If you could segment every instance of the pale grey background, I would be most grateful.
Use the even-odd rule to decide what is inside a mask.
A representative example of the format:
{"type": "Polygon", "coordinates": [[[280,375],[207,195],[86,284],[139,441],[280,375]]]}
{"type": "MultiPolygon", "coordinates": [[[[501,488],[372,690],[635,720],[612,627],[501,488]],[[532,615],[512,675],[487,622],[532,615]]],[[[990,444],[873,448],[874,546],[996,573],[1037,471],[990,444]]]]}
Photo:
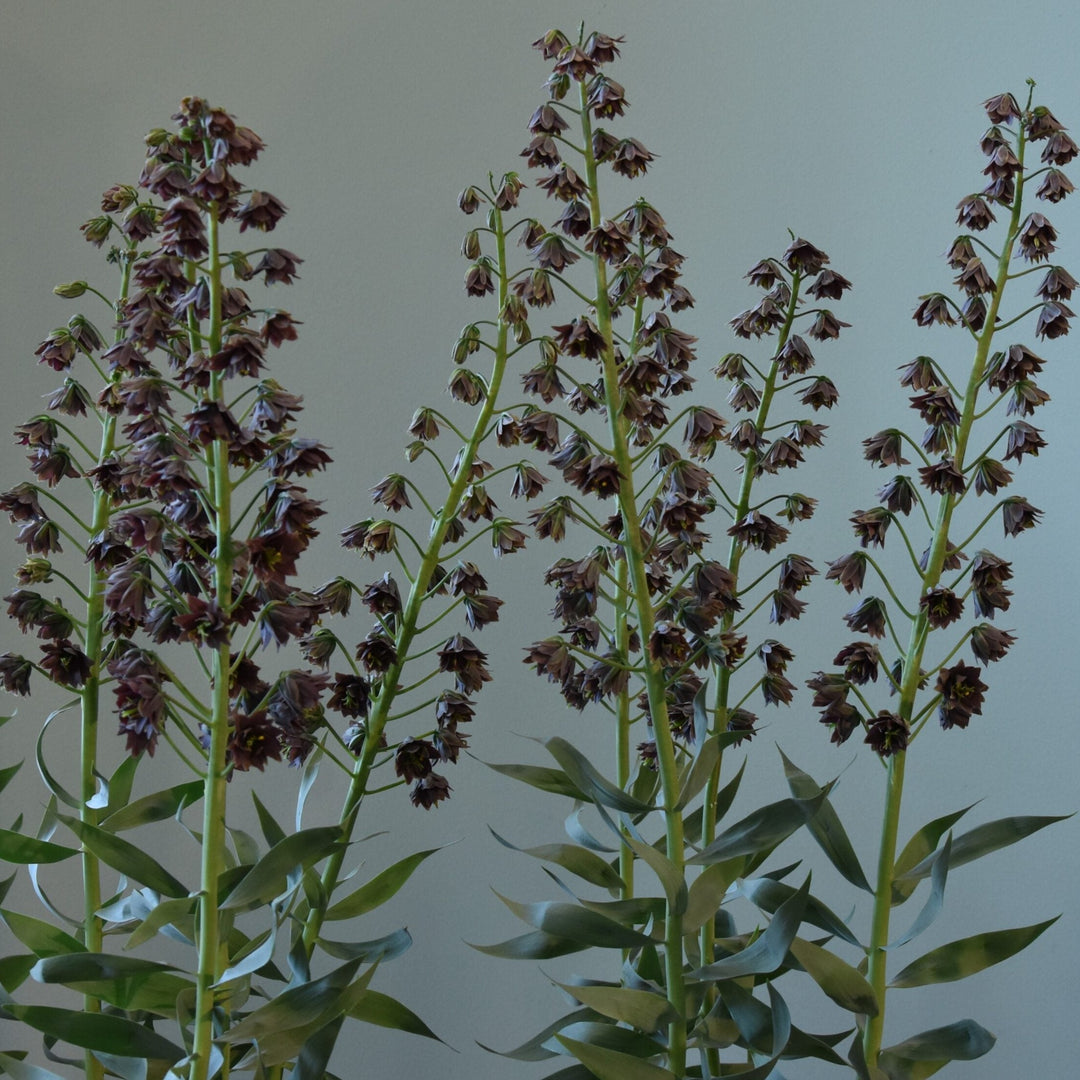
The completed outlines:
{"type": "MultiPolygon", "coordinates": [[[[980,183],[981,100],[1036,77],[1040,96],[1066,123],[1080,124],[1080,8],[1065,2],[642,3],[372,2],[0,2],[0,344],[2,429],[23,421],[58,380],[33,362],[34,345],[74,309],[49,293],[55,283],[98,272],[98,258],[77,233],[105,186],[138,175],[142,133],[167,121],[182,94],[197,93],[223,105],[267,140],[258,180],[292,208],[275,241],[305,257],[300,283],[274,298],[305,322],[301,343],[274,359],[276,376],[307,399],[303,431],[333,445],[337,462],[318,492],[330,500],[324,540],[307,564],[309,578],[370,573],[335,547],[336,531],[367,512],[367,488],[398,462],[412,408],[441,400],[452,339],[476,309],[462,296],[456,192],[468,182],[515,167],[547,68],[528,45],[549,26],[586,24],[628,38],[616,76],[628,89],[631,130],[661,157],[640,189],[667,216],[699,306],[682,324],[701,338],[703,392],[710,392],[705,367],[734,346],[725,321],[751,301],[741,275],[760,256],[782,250],[788,226],[824,247],[857,288],[841,309],[855,326],[821,358],[845,396],[831,423],[829,447],[798,480],[801,489],[824,497],[802,547],[824,559],[850,549],[846,514],[871,502],[880,481],[857,457],[862,436],[908,417],[894,369],[918,353],[959,348],[959,336],[920,332],[909,317],[919,294],[949,283],[941,255],[954,235],[952,206],[980,183]]],[[[487,886],[524,900],[554,896],[535,864],[500,848],[484,828],[488,822],[519,843],[558,840],[562,808],[468,762],[454,772],[455,799],[429,816],[392,797],[372,805],[370,827],[393,830],[369,856],[378,867],[400,849],[460,841],[417,874],[394,910],[364,926],[364,937],[408,923],[416,946],[379,974],[380,986],[410,1002],[455,1048],[358,1028],[338,1069],[344,1076],[476,1078],[543,1075],[548,1069],[505,1063],[476,1048],[474,1039],[505,1048],[534,1032],[561,1004],[539,971],[482,957],[463,945],[518,932],[487,886]]],[[[975,814],[1064,813],[1079,805],[1075,779],[1076,411],[1080,395],[1074,335],[1039,349],[1051,359],[1043,384],[1056,400],[1038,419],[1052,447],[1024,465],[1018,490],[1047,512],[1045,526],[1018,541],[987,543],[1018,562],[1017,599],[1002,624],[1021,636],[1008,661],[991,672],[989,706],[967,733],[929,733],[912,755],[904,834],[931,817],[984,798],[975,814]]],[[[1077,1048],[1077,826],[1071,822],[949,879],[947,912],[928,941],[1066,914],[1027,954],[965,984],[893,995],[892,1038],[971,1015],[1001,1037],[989,1059],[948,1069],[950,1077],[1073,1076],[1077,1048]]],[[[752,805],[783,793],[772,739],[821,777],[845,771],[837,800],[867,864],[873,861],[881,772],[864,753],[830,748],[805,703],[776,714],[751,755],[752,805]]],[[[478,756],[499,762],[536,754],[512,733],[568,734],[600,752],[603,720],[566,714],[546,684],[508,679],[485,692],[473,739],[478,756]]],[[[549,632],[538,576],[554,552],[542,546],[490,571],[519,612],[486,633],[493,660],[513,672],[522,645],[549,632]]],[[[816,615],[798,638],[803,675],[832,659],[846,598],[820,583],[810,593],[816,615]]],[[[1080,274],[1080,195],[1049,212],[1063,236],[1060,261],[1080,274]]],[[[27,753],[40,703],[28,701],[4,732],[4,763],[27,753]]],[[[6,825],[19,798],[32,819],[42,798],[27,775],[4,811],[6,825]]],[[[851,896],[821,871],[819,891],[843,912],[851,896]]],[[[0,465],[6,487],[23,476],[18,451],[0,465]]],[[[790,1077],[837,1076],[835,1069],[793,1066],[790,1077]]],[[[278,771],[271,783],[287,789],[296,776],[278,771]]],[[[4,648],[17,647],[12,627],[2,627],[4,648]]]]}

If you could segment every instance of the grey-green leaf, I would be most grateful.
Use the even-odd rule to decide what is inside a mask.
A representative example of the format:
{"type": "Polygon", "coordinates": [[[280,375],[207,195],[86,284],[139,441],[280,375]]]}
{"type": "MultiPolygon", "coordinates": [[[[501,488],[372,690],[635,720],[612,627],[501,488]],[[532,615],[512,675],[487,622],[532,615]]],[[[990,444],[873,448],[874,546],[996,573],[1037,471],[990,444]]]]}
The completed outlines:
{"type": "Polygon", "coordinates": [[[500,900],[521,919],[545,934],[576,942],[587,947],[614,948],[623,949],[653,944],[652,939],[599,913],[573,904],[549,901],[525,904],[511,900],[496,892],[500,900]]]}
{"type": "Polygon", "coordinates": [[[577,801],[591,802],[590,797],[577,787],[569,777],[561,770],[548,767],[522,764],[501,764],[484,762],[489,768],[545,792],[565,796],[577,801]]]}
{"type": "Polygon", "coordinates": [[[349,895],[331,906],[325,914],[325,919],[331,921],[355,917],[382,905],[400,889],[419,865],[439,849],[435,848],[413,853],[380,873],[349,895]]]}
{"type": "Polygon", "coordinates": [[[0,860],[16,864],[55,863],[78,854],[78,850],[43,840],[39,840],[10,830],[0,829],[0,860]]]}
{"type": "Polygon", "coordinates": [[[501,836],[489,826],[489,830],[498,842],[509,849],[523,853],[537,859],[558,865],[586,881],[616,894],[622,889],[622,881],[618,873],[609,862],[587,848],[569,844],[550,844],[527,848],[519,848],[501,836]]]}
{"type": "Polygon", "coordinates": [[[56,1074],[41,1067],[35,1066],[8,1054],[0,1054],[0,1070],[14,1080],[64,1080],[56,1074]]]}
{"type": "Polygon", "coordinates": [[[573,744],[559,736],[545,741],[545,746],[576,787],[594,801],[615,810],[628,813],[645,813],[652,808],[649,803],[643,802],[628,794],[604,777],[573,744]]]}
{"type": "Polygon", "coordinates": [[[1025,927],[982,933],[952,942],[933,950],[904,968],[890,983],[891,987],[904,988],[959,980],[1009,958],[1029,945],[1056,921],[1058,916],[1043,922],[1025,927]]]}
{"type": "Polygon", "coordinates": [[[895,862],[893,872],[892,905],[897,905],[904,902],[916,888],[919,879],[910,879],[905,876],[911,869],[934,851],[942,836],[976,804],[972,804],[960,810],[933,820],[917,831],[908,842],[895,862]]]}
{"type": "Polygon", "coordinates": [[[652,991],[600,985],[574,985],[555,983],[563,990],[582,1004],[602,1015],[627,1024],[641,1031],[656,1032],[675,1018],[675,1012],[666,998],[652,991]]]}
{"type": "Polygon", "coordinates": [[[580,942],[559,937],[540,931],[534,931],[502,942],[489,945],[480,945],[469,943],[472,948],[491,956],[509,959],[547,959],[580,951],[588,947],[580,942]]]}
{"type": "Polygon", "coordinates": [[[100,822],[102,828],[112,833],[171,818],[180,810],[202,798],[204,786],[202,780],[195,780],[152,793],[118,808],[100,822]]]}
{"type": "Polygon", "coordinates": [[[617,1051],[575,1040],[562,1035],[556,1035],[556,1039],[564,1046],[600,1080],[677,1080],[674,1074],[668,1070],[636,1057],[617,1051]]]}
{"type": "Polygon", "coordinates": [[[349,1016],[377,1026],[394,1029],[443,1042],[418,1015],[406,1006],[389,995],[368,989],[348,1011],[349,1016]]]}
{"type": "Polygon", "coordinates": [[[341,845],[341,830],[337,825],[307,829],[289,836],[270,849],[241,880],[220,905],[222,909],[250,909],[265,904],[286,890],[289,875],[295,871],[305,869],[341,845]]]}
{"type": "Polygon", "coordinates": [[[995,1043],[995,1036],[973,1020],[965,1019],[956,1023],[921,1033],[893,1046],[883,1049],[879,1058],[879,1066],[890,1080],[923,1080],[952,1061],[977,1059],[987,1053],[995,1043]]]}
{"type": "Polygon", "coordinates": [[[853,967],[828,950],[796,937],[790,945],[790,951],[799,964],[814,980],[831,1000],[852,1013],[876,1016],[879,1010],[878,1003],[869,982],[853,967]]]}
{"type": "Polygon", "coordinates": [[[183,1049],[149,1028],[120,1016],[105,1014],[96,1014],[45,1006],[29,1006],[10,1004],[4,1007],[15,1019],[45,1034],[83,1048],[125,1056],[137,1056],[174,1061],[184,1056],[183,1049]]]}
{"type": "Polygon", "coordinates": [[[742,855],[755,855],[770,851],[809,820],[818,809],[824,797],[824,792],[814,798],[805,800],[795,798],[782,800],[760,808],[723,832],[701,852],[686,861],[692,864],[711,864],[742,855]]]}
{"type": "Polygon", "coordinates": [[[185,897],[189,894],[189,889],[143,850],[103,829],[94,826],[67,815],[57,815],[79,838],[86,848],[108,865],[158,892],[174,898],[185,897]]]}
{"type": "MultiPolygon", "coordinates": [[[[873,893],[872,888],[866,878],[850,840],[835,810],[827,798],[823,799],[817,811],[808,823],[809,830],[830,861],[842,876],[858,888],[873,893]]],[[[800,769],[780,751],[789,788],[794,796],[801,799],[815,799],[823,790],[809,775],[800,769]]]]}

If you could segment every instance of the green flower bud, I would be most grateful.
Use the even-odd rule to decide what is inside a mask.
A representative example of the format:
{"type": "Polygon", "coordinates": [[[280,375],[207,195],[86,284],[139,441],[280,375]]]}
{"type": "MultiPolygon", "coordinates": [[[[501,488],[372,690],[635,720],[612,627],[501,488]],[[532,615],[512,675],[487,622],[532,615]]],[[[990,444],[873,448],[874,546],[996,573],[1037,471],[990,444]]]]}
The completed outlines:
{"type": "Polygon", "coordinates": [[[84,281],[75,281],[54,287],[53,294],[70,299],[81,297],[86,291],[89,285],[84,281]]]}

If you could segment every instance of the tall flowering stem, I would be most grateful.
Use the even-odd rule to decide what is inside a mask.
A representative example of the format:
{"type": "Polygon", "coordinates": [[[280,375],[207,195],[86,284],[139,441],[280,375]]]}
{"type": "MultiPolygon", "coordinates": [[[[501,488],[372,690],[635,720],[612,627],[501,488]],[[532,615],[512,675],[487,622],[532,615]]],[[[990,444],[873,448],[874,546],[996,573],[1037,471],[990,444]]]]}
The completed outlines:
{"type": "MultiPolygon", "coordinates": [[[[497,505],[480,482],[493,467],[480,457],[484,443],[496,435],[503,446],[512,444],[507,424],[495,422],[508,360],[528,341],[528,334],[516,334],[509,298],[506,213],[516,202],[518,183],[511,174],[485,191],[471,186],[461,197],[462,210],[470,214],[487,204],[487,230],[495,246],[494,258],[481,261],[479,232],[470,231],[462,251],[475,261],[466,277],[466,291],[479,298],[493,290],[498,307],[493,341],[484,343],[478,324],[467,325],[453,352],[457,367],[450,381],[450,394],[475,410],[470,428],[450,465],[441,460],[432,445],[446,421],[430,408],[418,409],[409,431],[417,437],[407,450],[410,461],[432,453],[448,485],[441,499],[430,499],[400,473],[385,477],[373,490],[373,501],[396,514],[411,507],[408,492],[412,488],[432,514],[425,544],[399,542],[400,526],[367,519],[346,530],[342,542],[370,558],[393,552],[410,583],[404,605],[396,582],[390,574],[366,587],[340,580],[332,588],[341,595],[357,594],[378,621],[356,653],[362,667],[334,676],[339,689],[329,705],[360,721],[351,732],[350,747],[357,754],[340,818],[348,835],[359,807],[369,790],[377,758],[389,748],[388,724],[427,712],[413,703],[417,690],[424,695],[429,675],[416,677],[411,696],[407,685],[418,664],[431,651],[424,635],[462,604],[471,630],[497,620],[501,600],[484,592],[486,580],[474,563],[462,561],[450,572],[442,564],[449,544],[459,556],[471,543],[487,536],[495,556],[519,550],[525,540],[511,519],[493,516],[497,505]],[[484,345],[492,353],[492,366],[486,378],[460,365],[484,345]],[[485,519],[492,523],[463,542],[467,524],[485,519]],[[449,604],[440,599],[449,593],[457,600],[449,604]]],[[[454,687],[427,701],[435,713],[434,733],[398,740],[383,761],[393,763],[398,782],[413,781],[413,804],[430,810],[450,795],[450,785],[434,768],[440,761],[455,763],[468,738],[457,726],[472,719],[471,697],[487,679],[486,656],[460,635],[453,635],[439,652],[439,672],[454,675],[454,687]]],[[[331,855],[321,877],[322,892],[330,898],[340,881],[344,850],[331,855]]],[[[327,908],[311,910],[303,933],[309,956],[315,948],[327,908]]],[[[307,643],[312,656],[328,664],[334,647],[320,648],[318,633],[307,643]]],[[[524,488],[515,487],[514,495],[526,494],[524,488]]]]}
{"type": "MultiPolygon", "coordinates": [[[[1002,335],[1030,314],[1036,314],[1035,336],[1052,339],[1066,333],[1072,313],[1066,303],[1076,283],[1062,267],[1050,266],[1037,291],[1037,304],[1014,316],[1003,313],[1005,294],[1053,254],[1056,232],[1041,212],[1025,212],[1024,195],[1038,177],[1037,198],[1056,203],[1073,189],[1060,167],[1076,156],[1076,146],[1049,111],[1004,94],[985,102],[992,125],[982,140],[989,186],[960,202],[958,223],[976,233],[992,226],[995,206],[1006,212],[1001,245],[996,251],[971,233],[956,237],[948,256],[963,303],[936,292],[923,297],[914,315],[920,325],[957,326],[971,337],[975,349],[964,383],[952,381],[937,361],[923,355],[902,369],[901,383],[915,391],[911,404],[928,425],[920,441],[892,428],[865,440],[866,458],[881,468],[909,464],[902,454],[914,451],[923,463],[918,472],[923,492],[901,473],[879,491],[882,507],[856,512],[851,521],[863,548],[830,564],[828,575],[851,592],[861,590],[868,570],[879,576],[890,598],[867,597],[844,618],[850,629],[893,642],[901,658],[889,669],[874,643],[860,640],[844,648],[835,659],[842,671],[817,674],[810,682],[834,742],[841,743],[860,728],[887,768],[886,795],[876,875],[871,933],[867,948],[870,982],[881,1008],[865,1022],[861,1052],[871,1073],[901,1052],[883,1049],[892,907],[906,900],[931,861],[937,861],[934,889],[940,893],[948,866],[948,849],[934,851],[945,828],[919,832],[899,856],[899,826],[906,762],[912,745],[935,712],[943,729],[964,728],[982,710],[985,687],[975,666],[952,660],[965,642],[982,665],[1001,660],[1015,638],[985,622],[969,627],[958,643],[938,647],[939,633],[960,620],[969,599],[977,616],[990,619],[1009,606],[1010,563],[973,545],[994,513],[975,512],[976,525],[958,523],[974,497],[995,499],[1007,537],[1035,526],[1040,513],[1020,496],[997,497],[1013,478],[1003,462],[1037,454],[1045,443],[1026,419],[1012,419],[980,449],[974,443],[977,433],[994,428],[990,416],[1028,417],[1049,398],[1033,381],[1045,362],[1022,344],[998,345],[1002,335]],[[866,549],[883,546],[890,526],[903,536],[917,579],[915,601],[908,607],[866,549]],[[918,559],[902,520],[918,507],[931,527],[928,547],[918,559]],[[894,709],[873,710],[866,695],[880,673],[897,699],[894,709]],[[1026,163],[1033,143],[1045,141],[1041,169],[1026,163]],[[897,636],[904,620],[910,624],[905,646],[897,636]],[[1016,270],[1017,254],[1032,267],[1016,270]],[[1004,458],[991,457],[1004,442],[1004,458]]],[[[915,985],[905,969],[896,985],[915,985]]]]}

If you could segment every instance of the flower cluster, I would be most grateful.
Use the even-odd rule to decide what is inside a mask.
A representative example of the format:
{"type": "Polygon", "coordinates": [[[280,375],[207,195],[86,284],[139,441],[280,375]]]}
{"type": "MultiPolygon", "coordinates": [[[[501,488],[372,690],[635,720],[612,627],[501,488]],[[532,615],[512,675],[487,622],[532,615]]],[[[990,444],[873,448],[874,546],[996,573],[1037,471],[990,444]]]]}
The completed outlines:
{"type": "MultiPolygon", "coordinates": [[[[1077,283],[1065,268],[1050,263],[1058,233],[1041,211],[1025,212],[1024,199],[1037,179],[1036,199],[1056,204],[1074,189],[1062,168],[1079,153],[1076,145],[1048,108],[1019,105],[1012,94],[1001,94],[984,103],[992,125],[982,138],[987,186],[959,202],[957,222],[967,231],[955,238],[946,256],[961,300],[937,292],[922,296],[913,316],[920,325],[959,327],[975,342],[975,358],[964,380],[951,378],[942,363],[922,355],[902,367],[900,379],[924,428],[917,438],[897,429],[882,430],[864,441],[865,458],[879,468],[901,469],[917,459],[916,475],[897,471],[878,492],[879,506],[857,511],[850,519],[861,548],[830,563],[827,576],[850,592],[862,592],[868,567],[878,575],[896,602],[891,606],[880,596],[866,596],[844,617],[849,629],[876,639],[890,638],[901,656],[884,679],[901,698],[898,714],[890,714],[887,733],[860,689],[886,669],[875,643],[860,640],[842,649],[834,661],[843,672],[817,674],[810,683],[821,718],[839,744],[862,725],[868,741],[883,757],[902,749],[935,708],[944,728],[963,727],[981,711],[985,689],[976,668],[962,662],[924,670],[921,662],[929,634],[963,621],[969,604],[977,618],[988,619],[1009,607],[1011,563],[988,551],[967,552],[953,543],[954,511],[975,500],[995,500],[1006,538],[1036,526],[1042,513],[1021,496],[1000,494],[1013,482],[1013,469],[1047,445],[1030,418],[1050,397],[1035,381],[1046,362],[1025,343],[998,340],[1026,315],[1035,314],[1034,337],[1051,340],[1067,333],[1073,313],[1067,304],[1077,283]],[[917,603],[905,610],[869,551],[883,546],[891,529],[902,536],[920,580],[917,603]],[[1002,318],[1002,304],[1007,282],[1036,271],[1044,262],[1034,304],[1012,318],[1002,318]],[[907,524],[913,518],[935,523],[926,551],[917,559],[907,524]],[[980,451],[974,441],[989,424],[975,422],[1004,410],[1005,422],[980,451]],[[994,250],[981,236],[996,220],[995,210],[1007,218],[1001,248],[994,250]],[[899,615],[915,623],[914,645],[904,648],[892,623],[899,615]],[[916,711],[914,693],[933,677],[934,699],[916,711]],[[1042,144],[1040,169],[1025,165],[1032,144],[1042,144]]],[[[985,666],[1004,657],[1014,636],[984,621],[969,627],[964,635],[976,660],[985,666]]],[[[993,515],[981,509],[975,511],[982,520],[963,547],[968,547],[993,515]]]]}
{"type": "MultiPolygon", "coordinates": [[[[102,196],[102,215],[83,225],[84,236],[122,267],[124,278],[111,345],[81,314],[48,336],[36,350],[39,360],[66,377],[49,401],[50,415],[35,418],[17,430],[35,478],[0,497],[35,565],[23,575],[36,583],[62,576],[46,562],[60,551],[60,537],[86,531],[78,542],[93,572],[82,621],[23,587],[8,597],[9,613],[47,640],[39,666],[52,681],[79,689],[90,679],[110,675],[120,729],[130,753],[153,752],[170,719],[205,733],[215,721],[205,702],[174,679],[158,648],[182,641],[231,657],[216,677],[229,679],[228,758],[234,769],[263,768],[269,759],[305,760],[322,725],[321,676],[298,670],[266,682],[254,658],[257,649],[303,637],[323,609],[322,600],[291,585],[298,558],[317,534],[314,524],[323,512],[300,483],[331,460],[321,444],[298,436],[291,423],[302,403],[265,374],[267,349],[296,339],[298,324],[286,310],[254,304],[241,282],[290,283],[301,260],[283,248],[224,254],[221,231],[228,222],[261,235],[273,230],[286,211],[275,195],[245,187],[235,173],[256,160],[264,144],[255,133],[200,98],[186,98],[174,118],[178,129],[150,132],[146,162],[137,186],[115,185],[102,196]],[[66,519],[61,526],[45,513],[40,495],[70,477],[88,480],[94,502],[89,525],[74,502],[50,498],[66,519]],[[95,459],[75,426],[100,425],[103,450],[95,459]],[[98,394],[83,383],[75,364],[107,374],[98,394]],[[238,516],[230,506],[242,496],[249,504],[238,516]]],[[[2,660],[6,688],[25,693],[32,662],[8,655],[2,660]]],[[[80,281],[57,289],[65,297],[82,296],[89,287],[80,281]]]]}

